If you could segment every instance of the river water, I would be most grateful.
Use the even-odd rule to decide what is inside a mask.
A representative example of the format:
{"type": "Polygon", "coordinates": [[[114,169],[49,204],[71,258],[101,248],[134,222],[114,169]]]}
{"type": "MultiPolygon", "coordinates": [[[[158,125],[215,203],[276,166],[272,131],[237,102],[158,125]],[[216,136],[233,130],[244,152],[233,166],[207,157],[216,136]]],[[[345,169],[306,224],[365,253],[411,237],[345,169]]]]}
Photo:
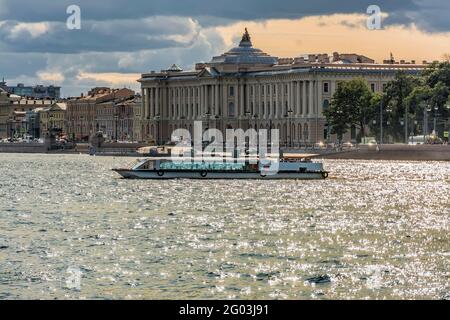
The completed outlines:
{"type": "Polygon", "coordinates": [[[130,162],[130,158],[92,157],[81,155],[14,155],[0,154],[0,299],[291,299],[450,299],[450,162],[325,161],[326,169],[332,172],[326,181],[162,181],[122,180],[110,169],[130,162]]]}

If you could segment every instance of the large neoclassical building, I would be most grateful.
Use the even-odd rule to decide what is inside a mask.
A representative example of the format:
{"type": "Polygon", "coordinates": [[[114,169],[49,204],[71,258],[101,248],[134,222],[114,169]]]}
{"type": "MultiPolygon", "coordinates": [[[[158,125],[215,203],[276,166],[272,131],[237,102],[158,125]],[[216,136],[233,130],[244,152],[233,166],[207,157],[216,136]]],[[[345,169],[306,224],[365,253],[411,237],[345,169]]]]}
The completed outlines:
{"type": "MultiPolygon", "coordinates": [[[[198,63],[193,71],[184,71],[174,64],[170,69],[143,74],[140,80],[143,99],[141,115],[142,138],[160,143],[169,141],[172,133],[175,129],[184,128],[192,132],[195,121],[203,121],[203,129],[214,128],[222,130],[239,128],[272,129],[280,129],[280,144],[295,146],[335,140],[330,135],[323,112],[328,108],[333,94],[339,82],[358,77],[364,77],[373,91],[382,91],[385,84],[392,79],[399,69],[414,73],[426,68],[426,62],[422,63],[388,60],[379,65],[369,58],[358,54],[311,54],[293,58],[277,58],[253,47],[250,35],[246,30],[238,47],[234,48],[220,56],[214,57],[207,63],[198,63]]],[[[348,134],[347,140],[354,138],[354,132],[348,134]]]]}

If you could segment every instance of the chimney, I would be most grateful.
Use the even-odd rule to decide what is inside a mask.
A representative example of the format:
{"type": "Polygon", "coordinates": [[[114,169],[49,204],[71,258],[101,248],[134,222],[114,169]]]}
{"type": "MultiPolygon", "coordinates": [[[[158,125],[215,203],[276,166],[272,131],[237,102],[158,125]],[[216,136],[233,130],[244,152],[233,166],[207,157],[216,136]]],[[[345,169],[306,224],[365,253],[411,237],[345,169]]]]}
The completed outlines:
{"type": "Polygon", "coordinates": [[[294,63],[297,64],[303,64],[305,63],[304,58],[305,57],[298,57],[294,59],[294,63]]]}
{"type": "Polygon", "coordinates": [[[333,62],[336,62],[340,60],[340,56],[338,52],[334,52],[333,55],[333,62]]]}

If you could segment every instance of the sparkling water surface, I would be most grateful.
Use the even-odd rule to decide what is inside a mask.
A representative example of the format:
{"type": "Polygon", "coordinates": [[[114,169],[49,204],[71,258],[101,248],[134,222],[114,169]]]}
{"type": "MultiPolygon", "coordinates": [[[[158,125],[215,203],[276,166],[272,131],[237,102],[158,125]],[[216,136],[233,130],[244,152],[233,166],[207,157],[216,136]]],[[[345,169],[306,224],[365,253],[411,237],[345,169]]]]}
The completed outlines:
{"type": "Polygon", "coordinates": [[[450,299],[450,162],[325,161],[325,167],[332,173],[327,181],[216,181],[182,180],[164,181],[124,180],[109,169],[130,163],[131,158],[93,157],[82,155],[28,155],[0,154],[0,299],[379,299],[450,299]],[[78,270],[81,276],[79,286],[73,286],[72,270],[78,270]]]}

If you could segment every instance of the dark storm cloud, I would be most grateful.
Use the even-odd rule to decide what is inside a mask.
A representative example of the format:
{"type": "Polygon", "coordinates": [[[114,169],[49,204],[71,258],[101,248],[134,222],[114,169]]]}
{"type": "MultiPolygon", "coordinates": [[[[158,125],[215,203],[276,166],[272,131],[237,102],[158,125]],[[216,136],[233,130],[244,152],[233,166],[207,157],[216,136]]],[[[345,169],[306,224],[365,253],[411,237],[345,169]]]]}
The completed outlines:
{"type": "Polygon", "coordinates": [[[66,24],[61,22],[40,22],[29,25],[16,21],[9,20],[0,25],[0,40],[3,44],[4,50],[27,52],[50,52],[73,53],[91,51],[113,52],[122,51],[135,51],[139,50],[165,48],[188,45],[194,41],[199,29],[198,25],[189,18],[165,17],[151,17],[132,20],[109,20],[97,21],[89,20],[83,21],[81,30],[68,30],[66,24]]]}
{"type": "Polygon", "coordinates": [[[366,14],[368,5],[377,5],[390,16],[384,23],[407,25],[413,23],[423,30],[431,32],[450,31],[450,1],[444,0],[303,0],[137,0],[122,1],[118,0],[0,0],[0,77],[31,84],[42,83],[52,83],[39,77],[42,72],[60,74],[65,78],[61,83],[64,95],[73,95],[102,82],[77,77],[80,72],[100,73],[105,72],[136,73],[167,67],[176,62],[184,68],[191,68],[195,62],[204,61],[226,49],[222,37],[207,27],[227,25],[237,21],[264,21],[268,19],[296,19],[308,16],[347,13],[366,14]],[[81,6],[82,30],[68,30],[65,24],[68,17],[66,10],[68,6],[75,4],[81,6]]]}
{"type": "Polygon", "coordinates": [[[238,20],[264,20],[274,18],[296,19],[305,16],[339,13],[358,13],[365,14],[368,6],[374,4],[379,5],[383,11],[391,15],[384,24],[407,24],[414,23],[423,29],[431,32],[450,30],[450,4],[444,0],[353,0],[341,1],[319,0],[309,1],[291,0],[278,1],[270,0],[145,0],[126,1],[108,0],[95,1],[89,0],[0,0],[0,49],[8,51],[31,52],[53,52],[70,53],[96,51],[107,52],[130,51],[188,46],[196,40],[196,35],[202,27],[225,25],[238,20]],[[82,29],[78,31],[68,30],[65,25],[67,17],[66,8],[74,3],[81,7],[82,29]],[[22,23],[47,23],[47,28],[44,33],[32,34],[25,28],[17,28],[22,23]]]}
{"type": "MultiPolygon", "coordinates": [[[[0,19],[24,21],[64,21],[66,7],[73,4],[80,5],[84,19],[95,20],[130,19],[159,15],[172,15],[195,17],[217,17],[220,24],[221,19],[234,20],[249,20],[279,18],[298,18],[303,16],[336,13],[363,13],[369,5],[378,4],[384,11],[389,12],[405,10],[415,10],[420,7],[412,0],[350,0],[342,1],[316,0],[312,1],[290,0],[279,1],[271,0],[174,0],[131,0],[127,1],[111,0],[94,1],[90,0],[2,0],[7,11],[0,15],[0,19]]],[[[212,20],[207,21],[212,24],[212,20]]]]}

